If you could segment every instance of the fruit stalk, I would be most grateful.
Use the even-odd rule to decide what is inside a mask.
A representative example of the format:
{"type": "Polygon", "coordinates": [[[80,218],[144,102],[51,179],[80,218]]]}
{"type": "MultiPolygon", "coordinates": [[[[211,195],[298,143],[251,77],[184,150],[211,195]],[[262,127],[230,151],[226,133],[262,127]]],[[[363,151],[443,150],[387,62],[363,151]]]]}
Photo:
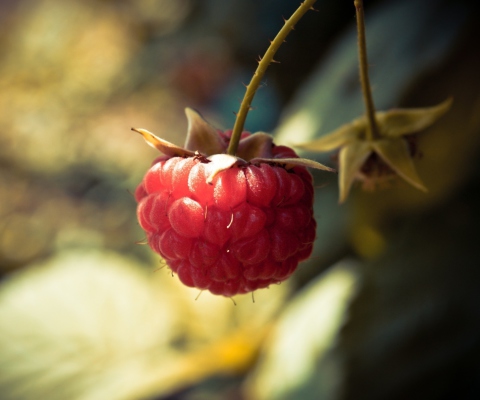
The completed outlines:
{"type": "Polygon", "coordinates": [[[284,20],[284,25],[271,43],[263,57],[258,60],[258,66],[251,80],[246,89],[246,92],[240,106],[239,110],[236,114],[236,118],[229,146],[227,150],[227,154],[235,156],[247,115],[256,92],[267,69],[270,64],[275,61],[274,56],[277,51],[295,25],[307,11],[313,9],[313,4],[318,0],[305,0],[288,20],[284,20]]]}
{"type": "Polygon", "coordinates": [[[368,123],[368,128],[366,132],[367,140],[373,140],[379,138],[379,132],[375,117],[375,110],[371,88],[369,79],[366,43],[365,27],[363,3],[363,0],[354,0],[354,4],[356,9],[357,31],[358,39],[359,70],[360,78],[368,123]]]}

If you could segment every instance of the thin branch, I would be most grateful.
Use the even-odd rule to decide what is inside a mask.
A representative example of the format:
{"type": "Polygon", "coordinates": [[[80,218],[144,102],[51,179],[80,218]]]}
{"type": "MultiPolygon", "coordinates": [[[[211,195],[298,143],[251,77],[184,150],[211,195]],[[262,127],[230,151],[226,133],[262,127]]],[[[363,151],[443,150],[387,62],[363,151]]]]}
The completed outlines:
{"type": "Polygon", "coordinates": [[[363,4],[363,0],[354,0],[356,11],[358,42],[359,68],[360,78],[369,127],[367,131],[368,139],[373,140],[379,137],[379,132],[375,117],[375,110],[369,78],[365,31],[365,26],[363,4]]]}
{"type": "Polygon", "coordinates": [[[247,88],[238,112],[237,111],[236,118],[227,152],[230,155],[235,155],[249,110],[255,94],[268,67],[273,62],[277,62],[273,59],[275,54],[287,36],[304,14],[311,9],[316,0],[305,0],[288,20],[284,19],[285,24],[271,43],[263,57],[258,60],[259,64],[247,88]]]}

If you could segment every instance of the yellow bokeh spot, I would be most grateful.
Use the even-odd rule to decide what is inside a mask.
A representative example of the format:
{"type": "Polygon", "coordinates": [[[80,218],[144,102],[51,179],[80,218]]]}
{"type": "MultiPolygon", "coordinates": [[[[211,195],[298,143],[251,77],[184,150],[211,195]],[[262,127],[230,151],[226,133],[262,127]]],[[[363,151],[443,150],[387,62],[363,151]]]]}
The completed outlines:
{"type": "Polygon", "coordinates": [[[384,236],[377,230],[370,226],[366,225],[357,226],[353,231],[351,239],[352,245],[357,254],[364,258],[368,259],[373,258],[377,256],[385,249],[386,243],[384,236]]]}

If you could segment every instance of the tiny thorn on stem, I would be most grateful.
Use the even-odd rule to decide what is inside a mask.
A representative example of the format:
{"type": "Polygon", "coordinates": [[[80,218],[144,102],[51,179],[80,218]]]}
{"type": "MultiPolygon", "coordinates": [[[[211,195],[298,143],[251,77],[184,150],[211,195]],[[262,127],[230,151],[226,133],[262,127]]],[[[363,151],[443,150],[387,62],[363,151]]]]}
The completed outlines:
{"type": "Polygon", "coordinates": [[[280,63],[274,59],[274,56],[280,46],[280,44],[286,42],[286,38],[289,33],[295,29],[295,24],[301,19],[303,15],[309,11],[317,0],[304,0],[301,4],[288,20],[283,15],[282,17],[284,24],[273,40],[270,40],[270,45],[263,57],[258,57],[257,62],[259,64],[250,82],[247,87],[245,95],[239,108],[232,132],[230,142],[227,150],[227,154],[235,156],[241,138],[241,134],[247,117],[248,112],[251,108],[250,105],[265,73],[268,66],[272,63],[280,63]]]}
{"type": "Polygon", "coordinates": [[[275,63],[280,64],[281,62],[274,59],[273,60],[272,58],[271,63],[275,63]]]}

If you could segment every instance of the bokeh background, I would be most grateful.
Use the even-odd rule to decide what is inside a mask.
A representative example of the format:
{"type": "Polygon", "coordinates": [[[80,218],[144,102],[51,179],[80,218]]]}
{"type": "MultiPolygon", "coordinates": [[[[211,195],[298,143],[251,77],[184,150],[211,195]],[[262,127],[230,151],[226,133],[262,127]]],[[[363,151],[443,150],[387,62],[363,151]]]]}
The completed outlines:
{"type": "MultiPolygon", "coordinates": [[[[295,0],[0,0],[0,399],[240,399],[480,399],[480,293],[479,212],[480,64],[478,6],[469,0],[366,0],[367,36],[372,86],[377,109],[432,106],[451,96],[454,100],[452,108],[439,122],[418,136],[416,165],[429,191],[426,195],[397,180],[371,193],[356,186],[346,204],[338,206],[336,176],[315,172],[318,231],[314,254],[287,283],[230,300],[183,287],[163,263],[143,242],[144,236],[136,221],[133,191],[156,154],[130,127],[144,128],[180,146],[187,129],[184,107],[197,108],[215,127],[229,128],[259,56],[298,4],[295,0]]],[[[325,134],[364,113],[357,70],[354,1],[320,0],[290,35],[264,79],[245,128],[273,133],[278,144],[302,143],[325,134]]],[[[304,154],[335,167],[332,154],[304,154]]]]}

